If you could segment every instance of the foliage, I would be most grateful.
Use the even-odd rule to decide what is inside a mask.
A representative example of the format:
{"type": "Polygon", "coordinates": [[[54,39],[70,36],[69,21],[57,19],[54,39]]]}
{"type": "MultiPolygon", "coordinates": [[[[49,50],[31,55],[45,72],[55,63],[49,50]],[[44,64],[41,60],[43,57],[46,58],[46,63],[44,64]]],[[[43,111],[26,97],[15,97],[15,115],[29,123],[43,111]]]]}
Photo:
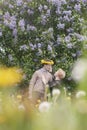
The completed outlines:
{"type": "Polygon", "coordinates": [[[5,64],[7,66],[16,66],[21,67],[26,75],[27,82],[30,78],[33,72],[40,67],[40,60],[44,58],[49,58],[53,60],[54,60],[55,64],[54,66],[54,70],[56,70],[60,67],[66,71],[67,75],[65,80],[66,86],[69,86],[68,82],[73,82],[70,77],[70,73],[74,62],[78,58],[82,56],[83,41],[87,39],[87,37],[83,34],[83,30],[85,30],[86,25],[85,27],[86,20],[84,14],[86,14],[87,2],[86,0],[34,0],[3,0],[4,1],[0,3],[1,10],[0,11],[0,62],[1,64],[5,64]]]}

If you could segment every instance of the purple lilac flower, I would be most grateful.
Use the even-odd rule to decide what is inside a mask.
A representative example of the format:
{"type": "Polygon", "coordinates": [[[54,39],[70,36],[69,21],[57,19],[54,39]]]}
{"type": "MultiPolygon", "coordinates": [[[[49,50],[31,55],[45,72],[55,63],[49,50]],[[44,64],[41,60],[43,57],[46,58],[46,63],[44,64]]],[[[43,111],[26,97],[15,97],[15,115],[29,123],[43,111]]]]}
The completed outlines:
{"type": "Polygon", "coordinates": [[[48,18],[50,15],[50,9],[48,9],[46,15],[48,18]]]}
{"type": "Polygon", "coordinates": [[[17,36],[17,29],[15,29],[17,28],[13,29],[13,36],[17,36]]]}
{"type": "Polygon", "coordinates": [[[63,21],[63,17],[61,15],[58,19],[58,21],[63,21]]]}
{"type": "Polygon", "coordinates": [[[41,43],[38,43],[38,48],[41,48],[42,44],[41,46],[41,43]]]}
{"type": "Polygon", "coordinates": [[[72,53],[72,57],[76,57],[76,53],[72,53]]]}
{"type": "Polygon", "coordinates": [[[58,29],[64,29],[65,25],[65,24],[60,23],[58,24],[57,25],[58,29]]]}
{"type": "MultiPolygon", "coordinates": [[[[80,0],[76,0],[76,2],[80,2],[80,0]]],[[[83,1],[84,0],[82,0],[82,1],[83,1]]]]}
{"type": "Polygon", "coordinates": [[[71,49],[73,47],[72,43],[69,43],[65,46],[69,49],[71,49]]]}
{"type": "Polygon", "coordinates": [[[31,49],[31,50],[35,50],[36,48],[36,44],[33,45],[31,42],[29,45],[31,49]]]}
{"type": "Polygon", "coordinates": [[[71,38],[70,36],[66,36],[65,38],[65,42],[70,42],[71,38]]]}
{"type": "Polygon", "coordinates": [[[87,2],[87,0],[82,0],[82,2],[87,2]]]}
{"type": "Polygon", "coordinates": [[[73,28],[69,28],[68,27],[67,32],[70,33],[74,32],[74,29],[73,28]]]}
{"type": "Polygon", "coordinates": [[[27,2],[24,2],[23,4],[23,8],[26,8],[27,6],[27,2]]]}
{"type": "Polygon", "coordinates": [[[43,6],[41,4],[38,8],[39,11],[41,12],[43,8],[43,6]]]}
{"type": "Polygon", "coordinates": [[[84,36],[77,33],[74,33],[74,34],[78,39],[78,41],[84,41],[85,40],[84,36]]]}
{"type": "Polygon", "coordinates": [[[75,4],[74,8],[76,11],[80,11],[81,9],[81,5],[79,4],[75,4]]]}
{"type": "Polygon", "coordinates": [[[27,2],[32,2],[32,0],[27,0],[27,2]]]}
{"type": "Polygon", "coordinates": [[[16,20],[15,16],[10,16],[7,12],[5,16],[4,14],[4,24],[10,28],[10,29],[14,29],[16,26],[16,20]]]}
{"type": "Polygon", "coordinates": [[[39,41],[41,39],[37,38],[36,37],[36,41],[39,41]]]}
{"type": "Polygon", "coordinates": [[[61,14],[61,8],[59,6],[56,10],[56,14],[61,14]]]}
{"type": "Polygon", "coordinates": [[[22,50],[26,51],[28,49],[27,45],[22,45],[21,47],[20,45],[20,50],[22,50]]]}
{"type": "Polygon", "coordinates": [[[27,31],[37,31],[37,28],[34,26],[32,26],[28,24],[27,27],[27,31]]]}
{"type": "Polygon", "coordinates": [[[25,29],[25,23],[24,19],[21,19],[18,23],[18,24],[23,32],[25,29]]]}
{"type": "Polygon", "coordinates": [[[45,15],[41,15],[41,22],[44,26],[45,25],[47,21],[47,17],[45,15]]]}
{"type": "Polygon", "coordinates": [[[63,11],[63,14],[70,16],[71,16],[72,12],[73,11],[69,10],[67,11],[63,11]]]}
{"type": "Polygon", "coordinates": [[[62,41],[62,38],[58,36],[57,39],[57,44],[60,45],[62,41]]]}
{"type": "Polygon", "coordinates": [[[11,4],[9,4],[9,8],[12,9],[15,7],[11,4]]]}
{"type": "Polygon", "coordinates": [[[16,0],[17,4],[17,6],[21,6],[23,3],[23,1],[21,0],[16,0]]]}
{"type": "Polygon", "coordinates": [[[13,59],[12,55],[10,54],[9,53],[8,57],[11,62],[13,59]]]}
{"type": "Polygon", "coordinates": [[[35,14],[34,13],[34,11],[30,9],[27,10],[29,11],[27,11],[29,15],[35,14]]]}
{"type": "Polygon", "coordinates": [[[51,0],[53,4],[57,6],[57,7],[61,7],[61,1],[59,0],[51,0]]]}
{"type": "Polygon", "coordinates": [[[21,19],[18,24],[20,27],[23,26],[25,26],[25,22],[24,19],[21,19]]]}
{"type": "Polygon", "coordinates": [[[67,4],[67,9],[72,10],[72,6],[68,5],[67,4]]]}
{"type": "Polygon", "coordinates": [[[74,2],[76,0],[71,0],[71,2],[74,2]]]}
{"type": "Polygon", "coordinates": [[[64,4],[62,5],[67,4],[66,0],[61,0],[61,3],[64,4]]]}
{"type": "Polygon", "coordinates": [[[49,44],[47,48],[49,52],[50,50],[52,53],[52,48],[49,44]]]}
{"type": "Polygon", "coordinates": [[[9,4],[8,1],[4,1],[2,0],[4,5],[8,5],[9,4]]]}
{"type": "Polygon", "coordinates": [[[82,55],[82,51],[79,51],[79,49],[76,53],[76,54],[78,57],[82,55]]]}
{"type": "Polygon", "coordinates": [[[9,20],[10,18],[10,14],[7,10],[7,12],[5,12],[4,16],[3,16],[5,20],[9,20]]]}
{"type": "Polygon", "coordinates": [[[86,5],[87,4],[87,0],[82,0],[82,4],[86,5]]]}
{"type": "Polygon", "coordinates": [[[70,22],[70,20],[68,16],[66,15],[63,17],[64,21],[70,22]]]}
{"type": "Polygon", "coordinates": [[[45,4],[43,8],[46,10],[48,9],[48,6],[46,5],[45,4]]]}
{"type": "Polygon", "coordinates": [[[9,24],[10,29],[14,29],[16,26],[16,21],[12,21],[12,19],[9,24]]]}
{"type": "Polygon", "coordinates": [[[2,32],[0,30],[0,38],[2,36],[2,32]]]}

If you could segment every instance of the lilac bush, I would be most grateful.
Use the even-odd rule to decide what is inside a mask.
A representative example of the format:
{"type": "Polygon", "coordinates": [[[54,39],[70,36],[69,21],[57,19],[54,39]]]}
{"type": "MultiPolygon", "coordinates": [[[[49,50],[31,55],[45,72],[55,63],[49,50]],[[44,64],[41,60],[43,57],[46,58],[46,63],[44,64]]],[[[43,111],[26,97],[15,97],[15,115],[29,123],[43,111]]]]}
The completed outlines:
{"type": "Polygon", "coordinates": [[[57,68],[62,67],[67,73],[66,79],[68,80],[70,76],[70,70],[75,60],[81,56],[82,56],[83,45],[84,39],[86,42],[87,38],[83,30],[86,30],[86,19],[84,14],[87,14],[86,12],[87,6],[87,0],[14,0],[2,0],[4,1],[0,3],[1,4],[0,17],[0,43],[1,47],[0,52],[0,62],[8,66],[15,66],[13,65],[19,66],[23,69],[29,79],[34,71],[40,67],[40,60],[43,58],[48,58],[53,59],[55,63],[54,67],[55,71],[57,68]]]}

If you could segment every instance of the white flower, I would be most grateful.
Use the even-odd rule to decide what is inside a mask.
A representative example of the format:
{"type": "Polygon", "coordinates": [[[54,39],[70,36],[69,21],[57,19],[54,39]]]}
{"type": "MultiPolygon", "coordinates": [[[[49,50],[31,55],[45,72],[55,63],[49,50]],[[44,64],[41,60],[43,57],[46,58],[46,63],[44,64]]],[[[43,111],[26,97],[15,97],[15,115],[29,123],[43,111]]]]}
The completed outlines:
{"type": "Polygon", "coordinates": [[[60,91],[59,89],[53,89],[52,93],[54,97],[55,95],[59,96],[61,92],[60,91]]]}
{"type": "Polygon", "coordinates": [[[72,77],[75,81],[79,81],[83,79],[85,74],[86,72],[87,74],[87,60],[85,59],[79,59],[81,60],[77,60],[77,61],[74,65],[71,76],[72,76],[72,77]]]}
{"type": "Polygon", "coordinates": [[[25,108],[23,104],[20,104],[18,107],[19,110],[25,110],[25,108]]]}
{"type": "Polygon", "coordinates": [[[50,103],[45,101],[46,102],[42,102],[39,106],[39,111],[42,112],[47,112],[50,108],[51,104],[50,103]]]}
{"type": "Polygon", "coordinates": [[[78,98],[86,96],[86,92],[84,91],[78,91],[76,94],[76,98],[78,98]]]}

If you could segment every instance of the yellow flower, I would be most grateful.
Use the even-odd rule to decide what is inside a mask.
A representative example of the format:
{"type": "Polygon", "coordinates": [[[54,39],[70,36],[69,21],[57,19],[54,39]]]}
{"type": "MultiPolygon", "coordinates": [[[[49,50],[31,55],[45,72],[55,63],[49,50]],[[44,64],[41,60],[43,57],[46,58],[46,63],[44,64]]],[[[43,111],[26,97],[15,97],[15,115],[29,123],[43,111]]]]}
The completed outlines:
{"type": "Polygon", "coordinates": [[[6,120],[4,116],[0,115],[0,124],[4,123],[6,120]]]}
{"type": "Polygon", "coordinates": [[[36,104],[35,107],[38,108],[38,104],[36,104]]]}
{"type": "Polygon", "coordinates": [[[48,64],[53,65],[54,64],[53,60],[41,60],[41,63],[44,64],[48,64]]]}
{"type": "Polygon", "coordinates": [[[10,86],[14,85],[18,83],[22,80],[22,74],[19,70],[18,68],[14,67],[9,68],[5,67],[6,68],[0,68],[0,87],[10,86]]]}
{"type": "Polygon", "coordinates": [[[21,95],[17,95],[17,99],[22,99],[22,96],[21,95]]]}
{"type": "Polygon", "coordinates": [[[38,103],[42,102],[40,101],[42,100],[37,100],[38,103]]]}
{"type": "Polygon", "coordinates": [[[71,98],[69,97],[67,97],[67,100],[71,100],[71,98]]]}

